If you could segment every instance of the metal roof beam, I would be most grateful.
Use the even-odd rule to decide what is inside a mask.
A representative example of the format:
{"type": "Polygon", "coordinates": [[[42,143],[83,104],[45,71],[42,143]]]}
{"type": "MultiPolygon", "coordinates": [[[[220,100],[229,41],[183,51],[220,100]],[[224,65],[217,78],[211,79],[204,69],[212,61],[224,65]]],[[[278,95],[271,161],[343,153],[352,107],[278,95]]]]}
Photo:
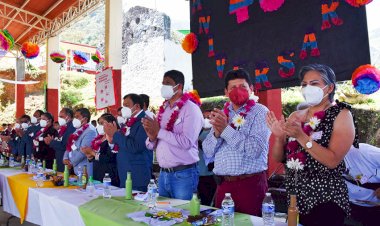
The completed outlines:
{"type": "MultiPolygon", "coordinates": [[[[23,37],[34,27],[31,26],[34,26],[40,22],[41,20],[40,18],[38,19],[26,30],[19,36],[17,37],[16,42],[17,42],[23,37]]],[[[46,10],[42,16],[43,17],[45,17],[47,15],[60,4],[64,1],[63,0],[59,0],[50,7],[49,8],[47,11],[46,10]]]]}
{"type": "Polygon", "coordinates": [[[31,1],[29,0],[25,0],[25,2],[21,5],[19,9],[14,9],[13,11],[17,10],[16,11],[15,13],[12,17],[12,19],[10,19],[4,27],[3,29],[7,29],[7,28],[19,13],[21,8],[22,9],[31,1]]]}
{"type": "Polygon", "coordinates": [[[48,21],[52,21],[51,20],[45,17],[28,11],[23,9],[21,9],[15,6],[5,3],[2,1],[0,1],[0,8],[1,6],[3,7],[3,11],[0,10],[0,14],[1,13],[8,16],[8,17],[12,17],[11,16],[10,14],[15,10],[20,12],[18,13],[23,13],[27,15],[28,16],[32,16],[42,20],[48,21]]]}

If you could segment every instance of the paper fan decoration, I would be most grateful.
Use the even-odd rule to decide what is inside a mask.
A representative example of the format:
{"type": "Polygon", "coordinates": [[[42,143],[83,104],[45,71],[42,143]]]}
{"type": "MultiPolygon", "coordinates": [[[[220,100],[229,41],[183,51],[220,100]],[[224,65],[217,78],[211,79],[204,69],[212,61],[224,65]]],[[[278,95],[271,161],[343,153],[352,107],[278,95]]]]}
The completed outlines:
{"type": "Polygon", "coordinates": [[[79,65],[83,65],[87,63],[88,61],[88,55],[87,57],[86,53],[79,51],[75,50],[77,51],[74,51],[74,54],[73,59],[75,63],[79,65]]]}
{"type": "Polygon", "coordinates": [[[199,95],[197,91],[198,90],[192,90],[188,92],[188,94],[190,98],[190,100],[199,106],[201,106],[202,103],[199,95]]]}
{"type": "Polygon", "coordinates": [[[61,51],[53,51],[50,55],[51,60],[56,63],[61,63],[65,61],[66,59],[66,55],[61,51]]]}
{"type": "Polygon", "coordinates": [[[13,49],[14,44],[14,40],[13,38],[7,30],[0,30],[0,50],[8,51],[12,49],[13,49]]]}
{"type": "Polygon", "coordinates": [[[370,3],[371,2],[373,1],[371,0],[345,0],[347,3],[354,7],[360,7],[370,3]]]}
{"type": "Polygon", "coordinates": [[[283,5],[285,0],[260,0],[260,5],[264,12],[272,12],[277,10],[283,5]]]}
{"type": "Polygon", "coordinates": [[[38,45],[31,42],[25,42],[22,44],[21,51],[22,53],[26,59],[32,59],[38,56],[40,50],[38,45]]]}
{"type": "Polygon", "coordinates": [[[91,56],[91,59],[97,64],[104,62],[104,58],[101,53],[100,53],[97,49],[95,54],[91,56]]]}
{"type": "Polygon", "coordinates": [[[182,41],[182,47],[186,52],[191,54],[197,49],[198,45],[198,41],[197,37],[194,33],[190,33],[185,36],[185,37],[182,41]]]}
{"type": "Polygon", "coordinates": [[[379,90],[380,86],[380,70],[373,66],[369,64],[364,65],[360,66],[353,72],[352,77],[352,83],[354,87],[359,93],[364,94],[370,94],[374,93],[379,90]]]}

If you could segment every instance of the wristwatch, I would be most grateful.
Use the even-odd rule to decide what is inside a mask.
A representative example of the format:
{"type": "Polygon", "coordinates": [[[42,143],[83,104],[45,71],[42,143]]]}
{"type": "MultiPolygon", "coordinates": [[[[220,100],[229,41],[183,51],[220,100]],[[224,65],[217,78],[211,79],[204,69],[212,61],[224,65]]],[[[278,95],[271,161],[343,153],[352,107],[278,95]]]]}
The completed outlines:
{"type": "Polygon", "coordinates": [[[305,144],[307,145],[305,145],[307,149],[311,149],[313,147],[312,140],[310,140],[305,144]]]}

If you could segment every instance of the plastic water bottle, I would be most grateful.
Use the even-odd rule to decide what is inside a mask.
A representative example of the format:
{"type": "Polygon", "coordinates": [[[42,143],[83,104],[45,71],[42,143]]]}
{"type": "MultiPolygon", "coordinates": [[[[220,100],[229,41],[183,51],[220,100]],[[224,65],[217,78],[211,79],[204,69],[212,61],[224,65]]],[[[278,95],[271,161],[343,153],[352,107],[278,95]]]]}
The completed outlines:
{"type": "Polygon", "coordinates": [[[42,187],[44,182],[44,177],[43,168],[41,167],[39,167],[37,173],[36,178],[37,182],[35,183],[37,183],[37,187],[42,187]]]}
{"type": "Polygon", "coordinates": [[[94,185],[92,176],[91,175],[87,184],[86,191],[88,193],[89,197],[91,197],[95,196],[95,187],[94,185]]]}
{"type": "Polygon", "coordinates": [[[147,191],[148,191],[147,203],[149,208],[155,208],[156,206],[156,200],[158,195],[158,191],[157,186],[154,181],[154,179],[151,179],[148,185],[147,191]]]}
{"type": "Polygon", "coordinates": [[[81,186],[82,184],[82,179],[83,171],[81,166],[78,166],[77,172],[78,180],[77,179],[78,186],[81,186]]]}
{"type": "Polygon", "coordinates": [[[266,193],[262,205],[262,215],[264,223],[264,226],[273,226],[275,225],[274,221],[275,207],[274,202],[271,196],[271,193],[266,193]]]}
{"type": "Polygon", "coordinates": [[[103,198],[106,199],[110,199],[112,197],[111,190],[110,185],[111,187],[111,179],[109,175],[109,173],[105,173],[105,177],[103,179],[103,184],[104,188],[103,193],[103,198]]]}
{"type": "Polygon", "coordinates": [[[38,159],[37,164],[37,168],[38,170],[41,166],[42,169],[43,165],[40,159],[38,159]]]}
{"type": "Polygon", "coordinates": [[[4,157],[3,159],[2,154],[0,154],[0,166],[3,166],[4,164],[4,157]]]}
{"type": "Polygon", "coordinates": [[[33,157],[29,162],[28,174],[34,174],[35,165],[33,157]]]}
{"type": "Polygon", "coordinates": [[[234,224],[234,202],[232,198],[230,193],[225,193],[225,197],[222,202],[221,206],[222,208],[222,226],[233,226],[234,224]]]}
{"type": "Polygon", "coordinates": [[[12,153],[11,156],[9,158],[9,167],[14,167],[14,157],[12,153]]]}

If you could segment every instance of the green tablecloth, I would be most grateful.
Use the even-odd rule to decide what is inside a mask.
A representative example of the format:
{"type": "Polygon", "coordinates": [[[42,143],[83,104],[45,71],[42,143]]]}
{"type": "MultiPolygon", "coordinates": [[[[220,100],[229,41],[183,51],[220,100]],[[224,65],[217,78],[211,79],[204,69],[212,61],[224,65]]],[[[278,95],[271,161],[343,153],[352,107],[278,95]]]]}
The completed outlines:
{"type": "MultiPolygon", "coordinates": [[[[148,208],[139,202],[131,200],[127,200],[123,197],[112,197],[112,199],[104,199],[100,197],[82,205],[79,208],[80,213],[85,224],[89,226],[126,226],[124,225],[133,226],[138,226],[147,225],[142,223],[136,222],[126,216],[129,213],[140,211],[147,210],[148,208]]],[[[252,226],[251,220],[249,215],[239,213],[235,213],[235,225],[242,226],[252,226]]],[[[189,210],[189,204],[184,204],[186,205],[176,206],[176,208],[180,208],[189,210]]],[[[185,222],[178,225],[191,225],[185,222]]]]}

